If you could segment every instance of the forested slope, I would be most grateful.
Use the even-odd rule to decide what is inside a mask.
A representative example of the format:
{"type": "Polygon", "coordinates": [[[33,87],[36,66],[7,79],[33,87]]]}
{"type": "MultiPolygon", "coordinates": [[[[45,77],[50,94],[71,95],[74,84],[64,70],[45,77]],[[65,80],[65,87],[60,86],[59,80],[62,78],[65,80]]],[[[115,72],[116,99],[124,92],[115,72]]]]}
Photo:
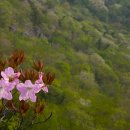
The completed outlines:
{"type": "MultiPolygon", "coordinates": [[[[47,117],[51,111],[53,113],[51,119],[45,123],[36,125],[29,129],[62,130],[129,130],[130,128],[130,65],[130,1],[128,0],[52,0],[0,0],[0,51],[5,57],[11,53],[14,49],[23,49],[27,56],[26,60],[26,64],[24,67],[28,68],[34,59],[39,59],[44,61],[45,66],[45,70],[50,70],[56,74],[56,79],[49,89],[49,93],[41,96],[46,100],[47,104],[43,114],[39,118],[47,117]]],[[[9,123],[13,128],[13,120],[9,123]]]]}

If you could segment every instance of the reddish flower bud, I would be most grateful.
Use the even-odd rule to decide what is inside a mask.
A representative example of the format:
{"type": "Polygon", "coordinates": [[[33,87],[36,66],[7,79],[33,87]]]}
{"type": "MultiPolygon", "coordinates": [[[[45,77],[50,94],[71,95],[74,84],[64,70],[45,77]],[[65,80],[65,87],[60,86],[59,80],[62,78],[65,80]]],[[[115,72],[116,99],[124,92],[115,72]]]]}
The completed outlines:
{"type": "Polygon", "coordinates": [[[10,67],[15,68],[22,63],[25,58],[24,52],[22,51],[16,51],[18,50],[14,51],[8,60],[8,63],[10,67]]]}
{"type": "Polygon", "coordinates": [[[12,100],[7,100],[6,104],[5,104],[8,109],[14,109],[14,104],[12,100]]]}
{"type": "Polygon", "coordinates": [[[44,66],[42,62],[40,61],[35,62],[34,60],[33,67],[36,71],[41,72],[42,71],[44,66]]]}
{"type": "Polygon", "coordinates": [[[23,100],[21,102],[20,100],[19,112],[23,115],[27,112],[29,108],[29,104],[23,100]]]}
{"type": "MultiPolygon", "coordinates": [[[[1,59],[0,60],[0,72],[4,70],[5,69],[6,61],[5,61],[1,59]]],[[[0,77],[1,78],[2,78],[1,74],[0,77]]]]}
{"type": "Polygon", "coordinates": [[[39,114],[41,114],[43,111],[45,107],[45,103],[43,103],[41,104],[39,100],[37,100],[36,105],[34,109],[34,113],[39,114]]]}
{"type": "Polygon", "coordinates": [[[53,81],[55,78],[55,74],[53,74],[49,72],[43,75],[43,82],[48,85],[51,85],[53,81]]]}
{"type": "Polygon", "coordinates": [[[4,70],[6,63],[7,62],[1,59],[0,60],[0,71],[4,70]]]}
{"type": "Polygon", "coordinates": [[[24,82],[24,81],[29,80],[31,80],[33,82],[37,80],[39,76],[38,72],[34,70],[30,70],[22,71],[21,69],[21,74],[19,79],[24,82]]]}

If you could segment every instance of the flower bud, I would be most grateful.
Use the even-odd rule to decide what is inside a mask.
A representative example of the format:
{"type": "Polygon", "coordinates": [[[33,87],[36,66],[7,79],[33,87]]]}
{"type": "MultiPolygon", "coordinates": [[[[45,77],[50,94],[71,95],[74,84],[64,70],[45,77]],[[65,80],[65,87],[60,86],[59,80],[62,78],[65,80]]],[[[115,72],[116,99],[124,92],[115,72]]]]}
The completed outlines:
{"type": "Polygon", "coordinates": [[[42,62],[40,61],[35,62],[34,60],[33,67],[36,71],[41,72],[42,71],[44,66],[42,62]]]}
{"type": "Polygon", "coordinates": [[[16,51],[18,50],[14,51],[8,60],[8,63],[10,67],[15,68],[22,63],[25,58],[24,52],[22,51],[16,51]]]}
{"type": "Polygon", "coordinates": [[[31,80],[33,82],[37,80],[39,76],[38,72],[37,72],[34,70],[29,70],[23,71],[21,70],[20,80],[24,82],[27,80],[31,80]]]}
{"type": "Polygon", "coordinates": [[[23,100],[21,102],[20,100],[19,112],[23,115],[27,112],[29,108],[29,104],[23,100]]]}
{"type": "Polygon", "coordinates": [[[48,85],[51,85],[53,81],[55,78],[55,74],[53,74],[49,72],[43,75],[43,82],[48,85]]]}
{"type": "Polygon", "coordinates": [[[36,105],[34,109],[34,113],[39,114],[41,114],[43,111],[45,107],[45,103],[43,103],[41,104],[39,100],[37,100],[36,105]]]}

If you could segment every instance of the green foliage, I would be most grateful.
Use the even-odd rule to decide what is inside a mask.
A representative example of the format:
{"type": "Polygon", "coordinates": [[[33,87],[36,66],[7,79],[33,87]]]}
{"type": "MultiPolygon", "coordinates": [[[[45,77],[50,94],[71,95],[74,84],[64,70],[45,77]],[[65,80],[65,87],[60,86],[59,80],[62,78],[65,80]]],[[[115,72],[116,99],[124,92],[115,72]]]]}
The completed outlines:
{"type": "MultiPolygon", "coordinates": [[[[28,68],[34,59],[43,60],[45,67],[45,71],[50,70],[56,74],[56,79],[49,89],[49,93],[45,94],[41,93],[40,97],[44,99],[47,103],[43,114],[38,117],[38,120],[44,120],[52,111],[52,118],[45,123],[36,125],[28,129],[36,130],[34,129],[57,130],[130,130],[130,125],[129,121],[130,111],[129,109],[130,105],[130,91],[129,87],[130,81],[130,59],[129,30],[129,22],[128,22],[130,10],[130,4],[129,0],[62,0],[12,0],[4,0],[0,2],[0,54],[2,53],[5,57],[14,49],[24,50],[27,56],[25,65],[21,67],[28,68]]],[[[15,119],[11,120],[9,128],[2,128],[11,130],[14,126],[15,119]]],[[[27,123],[26,121],[25,126],[26,128],[27,123]]]]}
{"type": "Polygon", "coordinates": [[[11,6],[9,2],[5,1],[7,2],[4,2],[0,3],[0,25],[1,29],[3,27],[8,27],[9,26],[11,21],[7,19],[10,18],[11,18],[12,13],[13,11],[11,6]]]}

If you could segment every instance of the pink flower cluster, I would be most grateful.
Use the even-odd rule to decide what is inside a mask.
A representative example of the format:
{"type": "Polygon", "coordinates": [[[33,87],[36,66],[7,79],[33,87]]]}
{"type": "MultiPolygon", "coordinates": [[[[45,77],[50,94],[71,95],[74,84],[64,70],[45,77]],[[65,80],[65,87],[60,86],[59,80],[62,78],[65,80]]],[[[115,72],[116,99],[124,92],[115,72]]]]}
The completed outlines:
{"type": "Polygon", "coordinates": [[[43,75],[41,71],[39,74],[39,79],[36,80],[35,83],[32,83],[31,80],[27,80],[23,83],[19,80],[20,74],[20,72],[15,73],[13,68],[9,67],[4,70],[6,71],[1,71],[1,75],[2,77],[0,81],[0,99],[12,100],[13,96],[12,98],[12,90],[16,88],[20,93],[19,99],[20,101],[22,100],[26,101],[27,100],[31,100],[32,102],[36,102],[36,94],[42,90],[46,93],[48,92],[48,88],[45,84],[42,79],[42,75],[43,75]]]}

